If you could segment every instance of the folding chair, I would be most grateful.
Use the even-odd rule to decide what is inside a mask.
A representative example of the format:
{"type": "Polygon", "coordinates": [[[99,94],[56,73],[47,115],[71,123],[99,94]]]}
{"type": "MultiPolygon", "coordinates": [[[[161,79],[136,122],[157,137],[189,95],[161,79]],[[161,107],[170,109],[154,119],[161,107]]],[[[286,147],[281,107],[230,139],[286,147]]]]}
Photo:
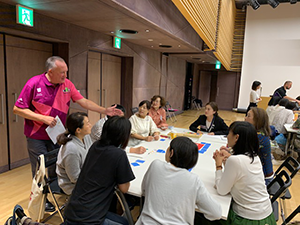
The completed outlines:
{"type": "Polygon", "coordinates": [[[133,114],[137,113],[139,109],[137,108],[139,107],[135,107],[131,108],[132,115],[133,114]]]}
{"type": "Polygon", "coordinates": [[[201,110],[202,106],[202,102],[199,98],[198,100],[195,96],[192,97],[192,101],[194,108],[198,109],[196,110],[201,110]]]}
{"type": "Polygon", "coordinates": [[[175,113],[175,112],[179,110],[175,109],[173,109],[168,101],[167,100],[165,107],[168,119],[169,117],[171,121],[174,122],[178,121],[177,120],[175,113]],[[174,118],[174,121],[173,120],[174,118]]]}
{"type": "Polygon", "coordinates": [[[280,199],[283,195],[284,196],[288,188],[292,183],[292,180],[288,173],[284,170],[281,170],[275,177],[267,186],[268,193],[269,193],[272,205],[273,211],[276,221],[277,221],[279,217],[278,208],[278,204],[277,200],[279,197],[279,200],[281,208],[281,214],[283,221],[285,220],[284,217],[283,207],[282,207],[280,199]],[[276,191],[275,192],[271,192],[274,190],[274,186],[276,191]]]}
{"type": "MultiPolygon", "coordinates": [[[[278,168],[275,172],[274,176],[276,177],[279,173],[280,171],[284,170],[288,172],[291,179],[296,175],[300,168],[300,166],[299,162],[295,159],[293,157],[289,156],[278,168]]],[[[289,190],[288,188],[285,194],[286,195],[281,196],[280,199],[282,202],[283,208],[283,212],[286,212],[286,208],[285,199],[291,199],[291,195],[289,190]]],[[[279,187],[275,185],[270,189],[270,194],[274,194],[278,189],[279,187]]]]}
{"type": "MultiPolygon", "coordinates": [[[[56,165],[57,157],[57,156],[59,149],[57,149],[44,154],[44,155],[43,159],[46,161],[44,161],[46,170],[45,180],[45,184],[43,188],[43,191],[44,195],[43,200],[41,203],[41,209],[46,202],[46,201],[48,193],[51,197],[53,201],[55,207],[55,211],[45,218],[43,218],[44,216],[41,211],[40,211],[37,222],[41,222],[39,221],[45,222],[52,218],[56,213],[58,213],[62,222],[64,222],[64,219],[62,215],[62,211],[65,206],[65,203],[61,206],[59,206],[57,200],[54,195],[65,195],[61,190],[58,185],[58,182],[57,177],[49,177],[49,167],[54,166],[56,165]]],[[[38,164],[41,164],[40,160],[43,158],[39,156],[38,159],[38,164]]]]}
{"type": "Polygon", "coordinates": [[[300,204],[288,217],[287,219],[283,221],[282,225],[286,225],[288,223],[299,213],[300,213],[300,204]]]}
{"type": "Polygon", "coordinates": [[[116,186],[115,191],[115,193],[123,210],[123,216],[125,216],[128,221],[129,225],[134,225],[134,223],[131,212],[124,195],[116,186]]]}

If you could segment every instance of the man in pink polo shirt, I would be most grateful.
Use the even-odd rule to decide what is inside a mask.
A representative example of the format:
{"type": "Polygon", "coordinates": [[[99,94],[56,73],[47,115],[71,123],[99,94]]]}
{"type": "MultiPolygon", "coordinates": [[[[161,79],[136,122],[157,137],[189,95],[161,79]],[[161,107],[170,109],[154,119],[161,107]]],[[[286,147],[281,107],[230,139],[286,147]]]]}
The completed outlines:
{"type": "Polygon", "coordinates": [[[65,62],[61,57],[53,56],[46,60],[46,66],[47,72],[33,77],[27,81],[13,109],[14,113],[24,118],[25,118],[24,133],[27,139],[27,146],[31,163],[32,175],[35,175],[37,158],[40,154],[44,154],[59,147],[58,144],[54,145],[47,134],[45,130],[48,126],[52,127],[56,125],[56,121],[55,117],[58,116],[65,125],[65,123],[70,104],[70,100],[77,103],[84,108],[90,110],[103,114],[112,115],[120,115],[122,112],[114,107],[106,108],[102,107],[91,101],[85,98],[80,94],[71,81],[67,79],[67,74],[68,68],[65,62]]]}

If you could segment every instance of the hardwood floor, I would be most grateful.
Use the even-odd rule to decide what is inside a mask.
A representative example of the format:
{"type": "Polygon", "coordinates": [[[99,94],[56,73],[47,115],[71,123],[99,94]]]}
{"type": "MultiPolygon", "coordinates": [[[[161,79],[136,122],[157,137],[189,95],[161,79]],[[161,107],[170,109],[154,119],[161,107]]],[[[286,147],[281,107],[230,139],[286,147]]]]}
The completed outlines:
{"type": "MultiPolygon", "coordinates": [[[[27,215],[27,209],[29,198],[30,191],[31,187],[31,179],[30,164],[23,166],[4,173],[0,174],[0,218],[0,224],[4,224],[7,218],[12,215],[13,207],[17,204],[21,205],[24,209],[27,215]]],[[[287,208],[286,216],[290,214],[300,203],[299,186],[300,188],[300,177],[299,172],[293,179],[293,183],[290,190],[292,197],[290,200],[286,200],[286,210],[287,208]]],[[[196,110],[189,110],[177,116],[177,122],[167,121],[169,125],[184,128],[188,128],[191,123],[197,119],[200,114],[203,114],[203,110],[198,111],[196,110]]],[[[231,122],[238,120],[243,122],[245,114],[236,113],[229,111],[220,111],[219,114],[229,126],[231,122]]],[[[58,215],[55,215],[52,219],[47,222],[50,224],[59,224],[61,223],[58,215]]],[[[133,212],[134,217],[136,218],[139,211],[137,206],[133,212]]],[[[300,214],[292,220],[300,221],[300,214]]],[[[274,165],[274,171],[279,166],[274,165]]],[[[276,224],[281,224],[280,219],[276,224]]],[[[62,201],[60,198],[60,204],[62,201]]]]}

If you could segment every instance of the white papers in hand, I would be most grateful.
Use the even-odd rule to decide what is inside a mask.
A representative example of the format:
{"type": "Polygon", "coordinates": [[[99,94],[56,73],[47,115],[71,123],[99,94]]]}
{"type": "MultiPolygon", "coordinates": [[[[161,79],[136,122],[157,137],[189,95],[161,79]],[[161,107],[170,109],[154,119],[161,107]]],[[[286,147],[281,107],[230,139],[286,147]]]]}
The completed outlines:
{"type": "Polygon", "coordinates": [[[57,139],[56,139],[58,135],[65,132],[65,128],[60,119],[57,115],[55,118],[57,122],[55,126],[53,127],[48,126],[46,129],[46,131],[48,135],[54,144],[58,143],[57,142],[57,139]]]}

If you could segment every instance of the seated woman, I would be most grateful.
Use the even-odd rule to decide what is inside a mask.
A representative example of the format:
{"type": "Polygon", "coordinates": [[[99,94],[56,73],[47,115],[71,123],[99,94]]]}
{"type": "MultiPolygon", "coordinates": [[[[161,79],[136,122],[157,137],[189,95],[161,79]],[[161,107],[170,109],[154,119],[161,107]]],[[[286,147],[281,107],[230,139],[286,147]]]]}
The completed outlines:
{"type": "MultiPolygon", "coordinates": [[[[93,127],[92,127],[90,136],[91,136],[92,141],[94,142],[100,139],[104,123],[107,121],[110,116],[108,115],[106,115],[106,116],[97,121],[93,127]]],[[[125,151],[130,153],[143,154],[146,150],[147,149],[142,146],[138,146],[140,147],[126,147],[125,151]]],[[[125,112],[126,112],[125,108],[121,105],[117,104],[112,105],[112,106],[116,105],[116,107],[115,108],[120,110],[123,112],[118,116],[124,116],[125,112]]]]}
{"type": "Polygon", "coordinates": [[[272,180],[274,175],[271,155],[270,134],[270,129],[268,116],[265,110],[260,108],[254,107],[248,111],[246,118],[245,116],[245,121],[249,122],[250,123],[255,127],[259,141],[259,149],[258,154],[262,163],[265,180],[265,184],[268,185],[272,180]]]}
{"type": "Polygon", "coordinates": [[[131,116],[129,120],[130,120],[132,126],[131,131],[131,135],[128,146],[134,146],[138,144],[143,140],[150,142],[150,141],[159,139],[159,134],[160,134],[159,130],[156,125],[152,119],[148,114],[151,105],[149,101],[147,100],[143,100],[139,105],[139,112],[131,116]]]}
{"type": "Polygon", "coordinates": [[[210,135],[227,135],[228,133],[228,126],[227,126],[222,118],[218,116],[218,107],[216,103],[214,102],[210,102],[206,104],[205,109],[205,115],[200,115],[198,119],[193,123],[190,125],[189,129],[201,135],[202,131],[206,132],[210,135]],[[200,125],[200,129],[198,128],[200,125]]]}
{"type": "Polygon", "coordinates": [[[260,159],[258,156],[259,146],[259,142],[257,137],[257,133],[253,125],[247,122],[238,121],[232,123],[229,128],[229,134],[227,135],[228,147],[221,147],[219,151],[217,149],[213,155],[216,165],[216,169],[215,184],[218,194],[223,195],[230,193],[233,199],[231,207],[226,221],[222,221],[222,224],[255,224],[259,225],[272,224],[276,225],[269,196],[265,184],[263,172],[260,159]],[[232,147],[232,156],[228,152],[232,147]],[[224,173],[222,170],[222,165],[224,161],[224,173]]]}
{"type": "Polygon", "coordinates": [[[166,152],[165,157],[166,162],[157,159],[152,162],[142,181],[142,191],[145,196],[145,202],[140,217],[135,225],[148,224],[194,224],[195,204],[208,220],[212,220],[221,219],[222,211],[220,204],[211,197],[200,178],[195,174],[188,171],[190,169],[194,167],[197,162],[199,153],[198,152],[198,146],[186,137],[177,137],[171,141],[170,145],[166,152]]]}
{"type": "Polygon", "coordinates": [[[165,130],[168,128],[168,124],[166,122],[166,112],[164,108],[163,108],[165,105],[165,100],[162,96],[158,95],[154,95],[151,99],[151,107],[149,111],[149,115],[153,120],[159,129],[165,130]]]}
{"type": "Polygon", "coordinates": [[[125,151],[123,150],[127,145],[130,133],[131,127],[129,120],[124,117],[114,116],[106,121],[104,125],[100,140],[96,141],[90,148],[75,187],[71,196],[69,202],[64,211],[65,219],[65,224],[69,225],[76,224],[100,224],[104,225],[113,224],[128,224],[128,221],[124,218],[114,213],[108,212],[110,205],[114,195],[115,185],[124,193],[128,191],[131,181],[135,178],[130,165],[125,151]]]}
{"type": "Polygon", "coordinates": [[[72,191],[74,188],[80,173],[82,167],[86,157],[88,150],[92,144],[91,137],[87,134],[91,134],[91,125],[88,118],[86,113],[81,112],[77,112],[69,115],[66,122],[66,133],[60,134],[57,138],[58,144],[62,145],[59,151],[56,164],[56,171],[58,178],[58,183],[60,187],[67,195],[71,195],[72,191]]]}

